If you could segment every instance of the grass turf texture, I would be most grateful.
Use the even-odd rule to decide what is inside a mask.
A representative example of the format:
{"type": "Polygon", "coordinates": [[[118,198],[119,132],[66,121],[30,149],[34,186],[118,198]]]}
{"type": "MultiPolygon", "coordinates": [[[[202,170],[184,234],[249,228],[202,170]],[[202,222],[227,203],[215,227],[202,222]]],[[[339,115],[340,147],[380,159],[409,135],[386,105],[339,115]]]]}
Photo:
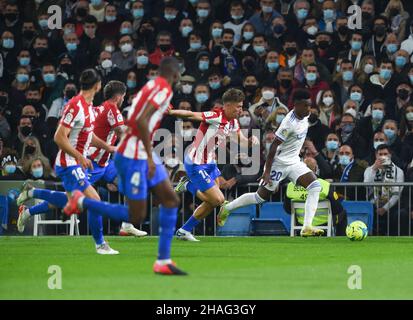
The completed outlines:
{"type": "Polygon", "coordinates": [[[395,237],[370,237],[361,242],[352,242],[345,238],[318,238],[260,237],[240,238],[200,237],[201,243],[191,243],[173,240],[173,256],[178,265],[191,274],[186,277],[170,277],[155,275],[152,271],[157,245],[157,238],[106,237],[112,247],[120,251],[119,256],[101,256],[96,254],[91,237],[0,237],[0,299],[236,299],[413,299],[413,279],[411,272],[413,261],[413,248],[411,238],[395,237]],[[359,265],[362,269],[362,290],[349,290],[347,284],[350,275],[347,271],[350,265],[359,265]],[[59,265],[62,269],[62,290],[48,290],[49,265],[59,265]]]}

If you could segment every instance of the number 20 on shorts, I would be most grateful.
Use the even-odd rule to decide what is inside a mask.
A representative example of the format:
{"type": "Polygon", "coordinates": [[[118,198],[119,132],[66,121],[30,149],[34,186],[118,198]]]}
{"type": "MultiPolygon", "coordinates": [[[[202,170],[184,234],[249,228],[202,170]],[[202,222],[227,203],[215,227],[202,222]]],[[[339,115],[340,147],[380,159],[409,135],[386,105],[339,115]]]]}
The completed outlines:
{"type": "Polygon", "coordinates": [[[282,172],[278,171],[280,172],[275,171],[271,171],[271,180],[275,181],[279,181],[282,175],[282,172]]]}

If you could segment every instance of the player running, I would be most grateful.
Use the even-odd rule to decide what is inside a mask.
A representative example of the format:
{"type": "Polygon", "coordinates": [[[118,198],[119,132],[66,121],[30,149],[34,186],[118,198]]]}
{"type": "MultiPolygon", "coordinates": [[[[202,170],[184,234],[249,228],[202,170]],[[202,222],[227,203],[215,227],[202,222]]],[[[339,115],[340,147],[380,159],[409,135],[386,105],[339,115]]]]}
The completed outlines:
{"type": "MultiPolygon", "coordinates": [[[[122,128],[124,124],[123,118],[118,108],[122,105],[126,91],[126,87],[122,82],[116,81],[111,81],[104,87],[104,96],[106,100],[102,105],[94,108],[95,119],[93,132],[99,138],[111,146],[115,144],[117,137],[122,134],[122,128]]],[[[44,213],[50,208],[57,208],[61,209],[67,204],[67,198],[64,192],[45,190],[41,189],[37,194],[39,199],[50,200],[53,202],[45,201],[29,208],[22,204],[33,197],[34,189],[29,179],[24,185],[21,193],[17,200],[19,207],[19,217],[17,223],[18,232],[23,232],[26,224],[33,215],[44,213]]],[[[113,162],[110,158],[110,153],[102,149],[98,149],[95,147],[90,147],[88,153],[93,165],[93,170],[88,169],[87,174],[89,182],[92,185],[101,180],[107,183],[116,184],[116,180],[117,174],[113,162]]],[[[103,229],[101,216],[94,225],[94,216],[91,222],[91,230],[96,244],[103,243],[103,229]]],[[[147,233],[137,229],[131,224],[123,223],[120,232],[121,235],[131,235],[139,237],[147,235],[147,233]]],[[[98,253],[102,253],[100,249],[98,253]]]]}
{"type": "Polygon", "coordinates": [[[153,80],[148,81],[133,100],[131,108],[128,113],[127,131],[119,145],[114,160],[118,175],[119,191],[126,196],[127,206],[97,201],[86,197],[80,190],[73,193],[64,209],[65,214],[71,215],[86,208],[94,212],[98,212],[115,220],[137,224],[141,223],[146,218],[148,189],[154,193],[161,203],[159,217],[159,237],[158,258],[153,267],[154,273],[168,275],[185,275],[186,273],[177,268],[175,264],[170,258],[170,249],[176,223],[179,200],[172,187],[165,168],[159,158],[153,153],[152,138],[169,106],[173,95],[172,86],[180,79],[180,69],[177,60],[171,56],[162,60],[159,67],[160,76],[153,80]]]}
{"type": "Polygon", "coordinates": [[[281,123],[275,134],[275,138],[270,148],[267,156],[260,186],[256,193],[250,193],[244,194],[231,202],[222,205],[217,218],[219,227],[224,225],[230,212],[238,208],[254,204],[261,204],[270,200],[271,193],[278,189],[280,181],[287,178],[295,184],[298,184],[307,189],[308,195],[305,204],[304,226],[301,230],[301,236],[305,237],[310,236],[318,236],[323,235],[324,230],[312,227],[312,222],[317,208],[321,186],[313,172],[300,160],[299,153],[305,140],[308,129],[308,121],[309,111],[311,104],[310,93],[305,89],[300,89],[295,91],[293,95],[294,109],[288,113],[281,123]]]}
{"type": "MultiPolygon", "coordinates": [[[[90,145],[103,149],[110,153],[114,151],[114,147],[109,145],[100,139],[93,133],[95,117],[92,104],[95,94],[101,90],[101,80],[99,74],[93,69],[84,70],[79,78],[81,92],[75,97],[70,100],[64,109],[63,114],[55,134],[54,140],[60,149],[57,155],[55,165],[55,170],[58,177],[62,180],[68,198],[74,190],[82,190],[87,197],[92,199],[101,200],[98,194],[90,182],[87,175],[87,169],[93,170],[93,166],[91,160],[87,159],[88,150],[90,145]]],[[[62,193],[48,190],[30,188],[24,190],[18,200],[19,205],[23,203],[30,198],[37,198],[46,200],[47,202],[42,203],[43,207],[42,213],[49,208],[49,204],[59,207],[63,207],[67,201],[66,196],[62,193]]],[[[111,255],[120,253],[112,249],[103,238],[101,217],[96,212],[93,216],[90,209],[88,213],[89,225],[96,244],[96,250],[98,254],[107,254],[111,255]]],[[[27,210],[20,210],[19,217],[18,228],[24,229],[24,225],[28,218],[27,210]]]]}
{"type": "Polygon", "coordinates": [[[203,201],[196,209],[193,214],[188,220],[176,233],[178,239],[192,241],[199,241],[192,235],[191,231],[217,207],[224,203],[225,198],[219,187],[218,178],[221,174],[215,161],[215,151],[221,145],[225,145],[227,137],[236,135],[242,145],[247,145],[251,142],[254,144],[259,144],[258,139],[253,135],[250,141],[242,133],[237,119],[240,115],[242,111],[243,102],[245,98],[243,92],[237,89],[228,89],[223,96],[223,108],[215,108],[208,112],[195,112],[183,110],[169,110],[171,115],[190,120],[201,121],[201,124],[185,158],[184,164],[188,177],[183,177],[174,190],[178,193],[189,191],[203,201]]]}

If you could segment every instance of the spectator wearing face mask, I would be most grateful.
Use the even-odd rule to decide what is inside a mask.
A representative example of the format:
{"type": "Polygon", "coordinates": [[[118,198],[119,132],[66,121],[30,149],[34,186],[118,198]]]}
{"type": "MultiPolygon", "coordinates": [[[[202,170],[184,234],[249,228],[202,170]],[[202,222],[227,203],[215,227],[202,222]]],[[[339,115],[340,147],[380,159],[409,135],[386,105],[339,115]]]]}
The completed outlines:
{"type": "Polygon", "coordinates": [[[277,89],[277,93],[280,100],[284,105],[288,105],[288,101],[289,97],[290,96],[293,89],[292,82],[293,84],[293,74],[292,70],[286,68],[282,68],[278,71],[277,78],[278,85],[277,89]]]}
{"type": "Polygon", "coordinates": [[[194,96],[196,103],[195,102],[195,107],[194,109],[199,112],[209,111],[210,110],[212,105],[211,106],[210,93],[209,86],[201,83],[196,86],[194,90],[194,96]]]}
{"type": "MultiPolygon", "coordinates": [[[[98,63],[95,68],[99,73],[102,79],[102,87],[111,80],[124,81],[126,80],[126,76],[125,72],[116,66],[112,61],[112,54],[107,51],[102,51],[99,56],[98,63]]],[[[103,95],[100,91],[97,95],[102,102],[103,100],[103,95]]]]}
{"type": "Polygon", "coordinates": [[[1,168],[0,175],[0,180],[24,180],[25,178],[24,174],[23,173],[17,165],[18,161],[18,155],[16,151],[12,149],[4,149],[0,161],[1,168]]]}
{"type": "Polygon", "coordinates": [[[154,51],[150,53],[149,58],[150,63],[152,64],[159,65],[162,58],[169,56],[173,56],[175,52],[174,45],[173,47],[171,33],[167,31],[161,31],[157,34],[156,39],[156,47],[154,51]]]}
{"type": "Polygon", "coordinates": [[[56,179],[52,173],[52,170],[49,164],[47,159],[43,157],[32,157],[23,163],[22,168],[23,166],[23,171],[25,174],[27,178],[35,180],[56,180],[56,179]]]}
{"type": "MultiPolygon", "coordinates": [[[[399,136],[397,135],[399,134],[398,125],[396,121],[392,120],[386,120],[383,125],[382,130],[382,131],[387,137],[388,141],[387,145],[388,145],[391,152],[393,154],[400,158],[402,150],[402,142],[399,136]]],[[[401,166],[404,167],[405,163],[401,166]]]]}
{"type": "Polygon", "coordinates": [[[44,154],[42,153],[41,146],[39,141],[36,137],[32,136],[28,136],[25,140],[23,144],[22,153],[20,160],[18,164],[22,166],[24,165],[22,164],[26,162],[30,159],[34,157],[41,157],[45,158],[44,154]]]}
{"type": "Polygon", "coordinates": [[[358,109],[361,114],[365,116],[367,116],[366,112],[369,106],[364,96],[364,92],[363,87],[357,84],[354,84],[349,87],[348,91],[348,95],[349,99],[357,103],[358,105],[358,109]]]}
{"type": "Polygon", "coordinates": [[[55,66],[51,63],[45,63],[42,68],[42,75],[43,85],[42,100],[47,108],[50,109],[51,104],[56,98],[60,97],[62,91],[63,91],[66,80],[63,76],[57,75],[55,66]]]}
{"type": "Polygon", "coordinates": [[[23,144],[26,138],[32,135],[32,132],[33,128],[31,119],[27,117],[21,117],[19,121],[17,129],[17,134],[13,136],[10,140],[8,145],[18,152],[18,156],[22,154],[23,144]]]}
{"type": "Polygon", "coordinates": [[[281,122],[285,117],[289,111],[287,107],[283,105],[280,105],[276,108],[275,108],[273,112],[272,111],[268,117],[267,117],[265,126],[265,130],[272,130],[275,132],[278,128],[281,123],[281,122]]]}
{"type": "Polygon", "coordinates": [[[22,110],[21,117],[25,117],[29,118],[32,122],[33,129],[32,130],[32,135],[35,136],[39,139],[40,139],[42,145],[44,146],[46,145],[48,141],[49,133],[45,122],[43,118],[41,118],[39,114],[34,107],[30,105],[25,105],[22,110]]]}
{"type": "Polygon", "coordinates": [[[319,119],[322,124],[332,128],[333,123],[338,120],[341,116],[341,109],[340,105],[336,100],[335,93],[331,90],[326,90],[324,91],[320,91],[317,98],[318,103],[317,104],[319,111],[319,119]]]}
{"type": "Polygon", "coordinates": [[[366,55],[361,59],[360,66],[355,72],[356,83],[363,86],[364,88],[364,85],[368,80],[371,75],[375,72],[376,72],[377,66],[376,60],[374,56],[370,55],[366,55]]]}
{"type": "Polygon", "coordinates": [[[390,27],[392,31],[398,36],[398,41],[402,41],[407,38],[406,32],[408,25],[408,21],[411,17],[408,10],[406,10],[403,4],[403,1],[395,0],[391,0],[387,5],[383,15],[386,16],[389,21],[390,27]]]}
{"type": "Polygon", "coordinates": [[[404,108],[412,102],[413,102],[413,93],[412,95],[413,90],[411,85],[407,82],[402,82],[397,85],[396,92],[396,104],[391,106],[387,106],[386,114],[387,113],[388,114],[388,118],[396,120],[398,122],[400,122],[404,108]]]}
{"type": "MultiPolygon", "coordinates": [[[[339,150],[339,163],[337,167],[333,172],[333,180],[336,182],[363,182],[364,176],[364,172],[368,165],[366,161],[360,160],[354,156],[352,148],[348,145],[342,145],[339,150]]],[[[356,192],[354,187],[350,187],[346,189],[346,191],[344,187],[338,187],[337,192],[344,196],[346,195],[345,200],[356,200],[355,197],[356,192]]],[[[364,188],[357,188],[357,198],[360,200],[365,199],[364,188]]]]}
{"type": "Polygon", "coordinates": [[[350,99],[346,101],[345,102],[343,106],[343,114],[349,114],[353,116],[356,120],[356,122],[362,117],[362,113],[359,110],[359,104],[356,102],[350,99]]]}
{"type": "Polygon", "coordinates": [[[388,22],[387,18],[383,16],[379,16],[374,19],[373,24],[373,33],[367,41],[365,45],[365,50],[379,60],[381,57],[382,52],[385,45],[386,38],[386,34],[388,30],[388,22]]]}
{"type": "Polygon", "coordinates": [[[361,118],[361,119],[356,126],[358,131],[362,137],[364,137],[368,145],[372,145],[372,139],[374,134],[381,131],[386,118],[385,103],[382,99],[375,99],[371,104],[371,114],[368,116],[361,118]]]}
{"type": "Polygon", "coordinates": [[[89,59],[89,63],[93,66],[95,65],[95,62],[98,58],[100,52],[101,44],[101,36],[97,33],[98,23],[97,19],[93,15],[88,15],[83,22],[83,32],[79,39],[80,42],[79,47],[83,49],[87,54],[89,59]]]}
{"type": "Polygon", "coordinates": [[[351,114],[348,113],[343,115],[340,121],[339,126],[336,133],[337,133],[341,140],[343,145],[347,145],[351,147],[355,157],[362,159],[366,157],[368,153],[368,146],[364,137],[361,136],[355,129],[355,117],[351,114]]]}
{"type": "Polygon", "coordinates": [[[195,78],[189,75],[185,75],[181,77],[180,84],[181,85],[176,88],[177,89],[173,99],[173,105],[176,105],[178,101],[180,101],[184,99],[187,100],[193,100],[193,94],[195,83],[195,78]]]}
{"type": "MultiPolygon", "coordinates": [[[[379,229],[375,231],[380,235],[398,235],[399,219],[400,217],[400,231],[402,235],[407,235],[410,221],[409,213],[402,208],[399,212],[397,204],[400,198],[403,188],[396,186],[390,187],[384,186],[382,187],[373,187],[370,196],[370,198],[375,205],[375,221],[374,226],[379,225],[379,229]],[[389,218],[390,229],[387,229],[387,224],[389,218]]],[[[364,173],[364,182],[370,183],[374,182],[383,183],[400,183],[404,182],[404,175],[403,170],[394,164],[391,159],[391,153],[390,148],[386,145],[380,145],[376,151],[376,160],[373,165],[367,168],[364,173]]]]}
{"type": "Polygon", "coordinates": [[[340,69],[338,73],[336,73],[336,79],[332,85],[332,89],[337,97],[338,103],[343,104],[349,99],[349,88],[353,85],[355,80],[354,75],[354,69],[351,61],[343,58],[340,64],[340,69]]]}
{"type": "Polygon", "coordinates": [[[118,17],[118,14],[116,6],[111,4],[109,4],[105,6],[104,11],[104,21],[99,23],[98,28],[98,32],[102,37],[115,39],[118,38],[121,21],[118,17]]]}
{"type": "MultiPolygon", "coordinates": [[[[336,133],[331,133],[327,135],[325,142],[324,147],[321,151],[321,154],[325,159],[328,163],[332,171],[336,170],[337,167],[339,163],[339,149],[341,145],[340,142],[339,138],[336,133]]],[[[330,176],[326,176],[324,177],[331,178],[331,176],[330,176]]]]}
{"type": "MultiPolygon", "coordinates": [[[[209,73],[212,66],[209,52],[205,51],[200,51],[202,52],[197,53],[194,62],[192,63],[193,67],[194,68],[189,67],[188,71],[189,75],[190,75],[199,81],[207,82],[209,73]]],[[[191,64],[190,60],[189,62],[189,66],[191,64]]]]}
{"type": "Polygon", "coordinates": [[[133,46],[133,42],[130,35],[124,35],[119,38],[119,50],[112,54],[112,61],[117,67],[123,71],[126,71],[132,68],[136,65],[136,51],[133,46]]]}
{"type": "Polygon", "coordinates": [[[403,144],[401,156],[402,160],[406,163],[410,163],[413,158],[413,104],[410,104],[405,108],[403,117],[402,118],[400,126],[400,133],[402,137],[403,144]]]}
{"type": "Polygon", "coordinates": [[[309,125],[307,134],[307,138],[308,138],[313,142],[315,147],[318,152],[322,150],[324,146],[325,140],[327,136],[331,131],[328,126],[322,124],[319,118],[319,109],[316,107],[311,107],[310,112],[310,114],[308,120],[309,125]]]}

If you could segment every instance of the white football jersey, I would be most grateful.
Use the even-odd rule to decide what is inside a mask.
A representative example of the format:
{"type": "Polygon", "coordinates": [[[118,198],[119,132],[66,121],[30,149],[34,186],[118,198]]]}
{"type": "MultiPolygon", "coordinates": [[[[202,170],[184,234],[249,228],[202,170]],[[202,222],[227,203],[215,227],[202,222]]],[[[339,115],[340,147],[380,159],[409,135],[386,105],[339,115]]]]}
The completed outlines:
{"type": "Polygon", "coordinates": [[[284,142],[278,146],[276,154],[274,160],[275,163],[285,165],[291,165],[300,162],[299,154],[305,140],[307,133],[309,124],[308,123],[308,116],[301,120],[297,118],[293,110],[291,110],[282,121],[279,127],[275,133],[276,137],[284,142]]]}

